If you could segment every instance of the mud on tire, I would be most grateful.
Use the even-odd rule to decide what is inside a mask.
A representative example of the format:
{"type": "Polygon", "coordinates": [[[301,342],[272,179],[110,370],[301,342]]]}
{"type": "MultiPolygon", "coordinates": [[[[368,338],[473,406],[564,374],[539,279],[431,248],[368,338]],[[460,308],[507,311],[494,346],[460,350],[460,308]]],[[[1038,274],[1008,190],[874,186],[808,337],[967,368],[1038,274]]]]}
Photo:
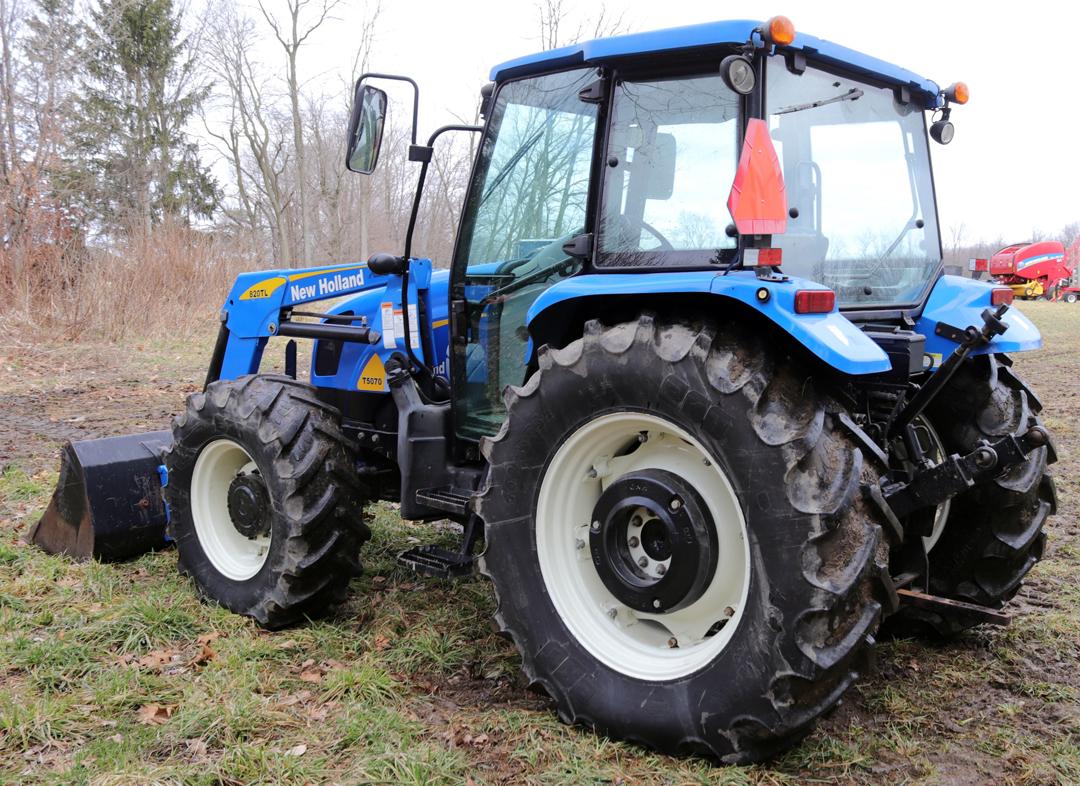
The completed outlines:
{"type": "Polygon", "coordinates": [[[362,519],[363,500],[356,476],[353,448],[338,426],[338,411],[317,400],[311,387],[285,376],[257,375],[211,383],[205,392],[190,395],[185,411],[173,420],[174,443],[165,460],[170,479],[166,491],[171,510],[170,535],[177,542],[180,571],[192,577],[202,595],[269,628],[279,628],[319,614],[345,598],[350,580],[361,572],[358,550],[371,534],[362,519]],[[269,549],[259,571],[245,580],[232,579],[218,571],[200,542],[193,518],[190,490],[197,459],[207,445],[223,438],[236,442],[250,455],[266,484],[271,508],[269,549]]]}
{"type": "Polygon", "coordinates": [[[748,330],[710,325],[660,322],[645,314],[639,320],[606,328],[594,321],[586,325],[585,336],[561,350],[541,349],[539,369],[523,387],[506,390],[508,417],[498,435],[482,445],[491,467],[478,507],[486,525],[486,550],[480,566],[493,581],[498,601],[497,625],[517,643],[528,680],[543,686],[556,702],[561,719],[674,754],[702,752],[732,763],[759,760],[798,742],[859,676],[883,613],[894,611],[897,598],[887,571],[888,549],[881,515],[862,488],[880,481],[881,459],[811,373],[748,330]],[[605,664],[576,639],[554,605],[537,556],[537,498],[553,457],[575,429],[610,412],[648,412],[671,422],[699,441],[722,467],[736,493],[749,536],[749,581],[737,626],[720,653],[691,673],[668,680],[641,679],[605,664]]]}
{"type": "MultiPolygon", "coordinates": [[[[1048,516],[1057,510],[1053,479],[1047,471],[1049,451],[1043,446],[1005,475],[979,485],[954,498],[941,536],[929,555],[930,593],[998,609],[1018,592],[1023,579],[1044,553],[1046,536],[1042,529],[1048,516]]],[[[1009,434],[1019,436],[1039,422],[1040,402],[1010,367],[1012,363],[1003,356],[979,356],[967,361],[927,413],[949,453],[967,454],[983,440],[993,441],[1009,434]]],[[[951,635],[978,624],[970,618],[906,607],[895,622],[911,630],[917,623],[939,635],[951,635]]]]}

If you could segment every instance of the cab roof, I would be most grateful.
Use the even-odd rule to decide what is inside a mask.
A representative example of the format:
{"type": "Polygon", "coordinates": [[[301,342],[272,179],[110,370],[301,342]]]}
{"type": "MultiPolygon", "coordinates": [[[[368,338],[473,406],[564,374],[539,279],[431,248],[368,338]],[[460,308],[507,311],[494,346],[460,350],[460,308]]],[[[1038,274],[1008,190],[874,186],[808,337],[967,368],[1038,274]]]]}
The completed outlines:
{"type": "MultiPolygon", "coordinates": [[[[592,40],[511,60],[495,66],[490,73],[492,81],[500,81],[581,64],[600,64],[609,60],[642,55],[705,49],[716,46],[745,43],[755,29],[763,26],[765,22],[749,20],[726,20],[592,40]]],[[[826,40],[797,32],[794,42],[783,49],[803,52],[809,61],[841,68],[856,74],[869,76],[896,86],[906,86],[915,94],[921,94],[927,108],[937,107],[940,87],[936,83],[900,67],[826,40]]]]}

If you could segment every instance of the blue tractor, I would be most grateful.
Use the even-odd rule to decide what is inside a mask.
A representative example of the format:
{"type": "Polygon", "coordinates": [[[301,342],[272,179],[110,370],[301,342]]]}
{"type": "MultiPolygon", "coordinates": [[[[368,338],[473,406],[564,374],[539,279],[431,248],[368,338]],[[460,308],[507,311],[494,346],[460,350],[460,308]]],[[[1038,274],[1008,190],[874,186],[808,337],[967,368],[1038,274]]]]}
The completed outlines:
{"type": "MultiPolygon", "coordinates": [[[[951,112],[969,93],[795,30],[785,17],[765,21],[727,21],[592,41],[503,63],[482,91],[483,127],[449,126],[417,143],[415,101],[409,158],[419,164],[419,182],[403,250],[354,264],[246,273],[226,297],[204,391],[191,396],[170,431],[67,445],[60,487],[34,538],[50,550],[112,559],[175,540],[181,567],[203,595],[272,629],[292,624],[340,602],[360,569],[367,503],[395,500],[404,519],[460,522],[460,549],[419,546],[399,558],[419,573],[453,577],[479,568],[495,585],[498,625],[519,648],[526,676],[553,696],[561,718],[671,753],[700,752],[728,761],[760,760],[800,740],[860,675],[881,624],[946,634],[1008,617],[1000,610],[1044,551],[1043,524],[1055,507],[1052,442],[1038,419],[1039,401],[1013,370],[1008,355],[1042,345],[1035,325],[1010,307],[1011,290],[944,274],[929,143],[952,140],[951,112]],[[452,259],[442,267],[412,253],[413,230],[436,137],[450,131],[481,135],[452,259]],[[285,375],[259,373],[269,345],[285,344],[285,375]],[[314,341],[308,379],[296,378],[296,340],[314,341]]],[[[367,73],[356,85],[346,164],[362,174],[377,166],[388,96],[373,84],[409,78],[367,73]]]]}

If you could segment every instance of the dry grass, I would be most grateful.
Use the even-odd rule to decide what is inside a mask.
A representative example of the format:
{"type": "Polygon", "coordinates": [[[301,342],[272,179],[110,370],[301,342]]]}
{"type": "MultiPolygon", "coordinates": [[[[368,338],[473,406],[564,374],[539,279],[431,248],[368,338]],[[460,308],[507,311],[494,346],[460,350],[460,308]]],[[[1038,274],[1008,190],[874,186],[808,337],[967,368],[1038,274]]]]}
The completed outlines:
{"type": "Polygon", "coordinates": [[[220,301],[239,272],[266,267],[237,241],[169,222],[155,227],[149,235],[121,240],[110,246],[82,249],[55,243],[24,249],[0,250],[0,302],[5,303],[0,315],[0,331],[26,336],[49,334],[69,339],[86,338],[113,341],[132,336],[159,335],[188,336],[213,319],[220,301]]]}

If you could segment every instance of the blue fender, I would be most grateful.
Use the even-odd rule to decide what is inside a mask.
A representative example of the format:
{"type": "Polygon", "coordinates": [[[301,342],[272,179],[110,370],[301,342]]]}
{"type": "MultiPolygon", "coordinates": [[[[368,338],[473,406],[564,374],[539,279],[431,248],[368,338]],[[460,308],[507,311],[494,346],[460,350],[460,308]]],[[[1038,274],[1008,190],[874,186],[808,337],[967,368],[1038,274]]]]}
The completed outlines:
{"type": "Polygon", "coordinates": [[[793,277],[780,281],[761,280],[751,271],[734,271],[726,275],[709,271],[682,271],[669,273],[631,274],[592,274],[569,278],[550,287],[534,302],[527,315],[527,324],[531,324],[541,313],[559,303],[573,299],[597,296],[668,294],[711,294],[740,301],[768,318],[828,365],[845,374],[861,375],[885,372],[892,368],[888,356],[878,345],[835,309],[826,314],[796,314],[794,304],[796,290],[825,290],[821,284],[793,277]],[[757,294],[763,287],[771,295],[764,303],[757,294]]]}
{"type": "MultiPolygon", "coordinates": [[[[956,348],[957,343],[935,334],[939,322],[962,329],[972,325],[983,326],[981,312],[991,306],[991,290],[1000,287],[993,284],[951,275],[944,275],[936,283],[915,326],[916,331],[926,336],[926,352],[934,358],[936,366],[956,348]]],[[[1042,346],[1041,333],[1028,317],[1013,306],[1002,319],[1009,326],[1004,334],[994,337],[988,345],[974,350],[971,354],[1013,353],[1038,349],[1042,346]]]]}

